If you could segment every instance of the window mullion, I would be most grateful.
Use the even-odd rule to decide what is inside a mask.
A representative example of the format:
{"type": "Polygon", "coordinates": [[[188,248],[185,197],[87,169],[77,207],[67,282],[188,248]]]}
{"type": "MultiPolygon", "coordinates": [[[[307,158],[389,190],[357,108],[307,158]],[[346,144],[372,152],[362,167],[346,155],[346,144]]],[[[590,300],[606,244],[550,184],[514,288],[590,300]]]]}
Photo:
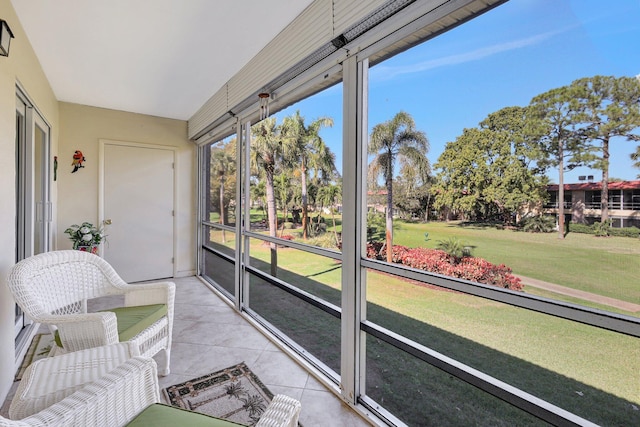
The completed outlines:
{"type": "Polygon", "coordinates": [[[366,74],[355,56],[346,59],[343,64],[343,173],[343,205],[342,248],[343,254],[342,275],[341,386],[343,398],[354,405],[360,393],[360,381],[365,377],[359,374],[363,368],[364,355],[359,328],[365,300],[362,290],[362,277],[360,263],[362,249],[363,205],[363,199],[363,169],[366,164],[366,158],[363,163],[362,150],[366,143],[366,115],[362,109],[365,104],[363,94],[363,78],[366,74]]]}

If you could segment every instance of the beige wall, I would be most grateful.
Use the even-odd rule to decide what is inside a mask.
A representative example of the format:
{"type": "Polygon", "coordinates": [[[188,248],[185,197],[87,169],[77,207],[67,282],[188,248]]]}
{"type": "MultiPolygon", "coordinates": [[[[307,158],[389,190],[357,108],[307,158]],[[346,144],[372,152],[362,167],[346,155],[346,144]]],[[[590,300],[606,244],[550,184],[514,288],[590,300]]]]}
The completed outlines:
{"type": "MultiPolygon", "coordinates": [[[[9,57],[0,57],[0,198],[2,205],[0,212],[0,234],[1,238],[0,253],[0,401],[4,401],[6,395],[12,383],[15,372],[14,329],[14,302],[6,286],[6,279],[9,267],[15,263],[15,173],[16,85],[18,81],[29,97],[51,126],[51,135],[52,151],[56,150],[59,130],[58,103],[9,0],[0,0],[0,18],[7,21],[15,37],[11,44],[9,57]]],[[[52,185],[52,199],[55,204],[56,186],[52,185]]]]}
{"type": "Polygon", "coordinates": [[[196,146],[187,139],[187,122],[132,113],[60,102],[60,137],[59,150],[53,154],[58,156],[58,180],[59,192],[57,210],[58,215],[56,241],[58,249],[71,249],[71,243],[63,231],[69,225],[87,221],[98,224],[99,139],[176,147],[177,153],[177,230],[176,267],[178,277],[195,274],[196,186],[196,146]],[[84,168],[73,174],[71,164],[73,152],[80,149],[86,159],[84,168]]]}
{"type": "Polygon", "coordinates": [[[9,57],[0,57],[0,198],[2,205],[0,212],[0,350],[0,404],[4,401],[13,381],[16,365],[14,338],[14,302],[6,286],[7,271],[15,262],[15,219],[16,213],[15,176],[16,84],[20,85],[38,110],[51,126],[51,156],[59,156],[58,180],[51,183],[51,196],[53,204],[53,249],[70,248],[70,243],[62,231],[80,218],[97,221],[98,138],[175,147],[177,154],[177,198],[178,210],[177,227],[176,270],[178,276],[194,274],[196,261],[195,235],[196,225],[196,147],[187,140],[187,122],[58,102],[9,0],[0,0],[0,18],[7,21],[16,38],[12,39],[9,57]],[[81,170],[81,180],[70,174],[71,157],[75,149],[82,150],[87,159],[86,168],[81,170]]]}

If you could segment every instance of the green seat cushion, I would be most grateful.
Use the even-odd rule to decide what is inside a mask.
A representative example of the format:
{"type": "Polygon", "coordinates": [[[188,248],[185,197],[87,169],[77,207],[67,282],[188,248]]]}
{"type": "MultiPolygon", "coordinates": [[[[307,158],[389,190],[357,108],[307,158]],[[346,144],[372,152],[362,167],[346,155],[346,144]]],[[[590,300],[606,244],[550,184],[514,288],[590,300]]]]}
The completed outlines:
{"type": "MultiPolygon", "coordinates": [[[[151,305],[122,307],[101,311],[110,311],[115,313],[117,321],[117,329],[120,342],[128,341],[163,317],[167,315],[168,312],[166,304],[155,304],[151,305]]],[[[54,337],[58,346],[63,347],[57,330],[54,337]]]]}
{"type": "Polygon", "coordinates": [[[151,405],[133,419],[127,426],[132,427],[179,427],[183,426],[196,427],[233,427],[242,425],[236,423],[183,409],[162,404],[157,403],[151,405]]]}
{"type": "Polygon", "coordinates": [[[168,311],[166,304],[123,307],[116,308],[103,311],[110,311],[116,313],[118,334],[120,342],[128,341],[152,325],[163,317],[167,315],[168,311]]]}

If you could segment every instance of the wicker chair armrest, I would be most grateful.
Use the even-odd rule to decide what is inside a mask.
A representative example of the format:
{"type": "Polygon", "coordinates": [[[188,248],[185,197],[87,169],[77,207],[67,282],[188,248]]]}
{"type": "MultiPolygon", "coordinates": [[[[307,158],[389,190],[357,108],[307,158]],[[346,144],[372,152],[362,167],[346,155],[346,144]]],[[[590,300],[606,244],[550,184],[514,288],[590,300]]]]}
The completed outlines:
{"type": "Polygon", "coordinates": [[[43,422],[37,421],[32,423],[19,420],[13,420],[7,419],[1,416],[0,417],[0,427],[24,427],[43,426],[45,425],[41,423],[43,422]]]}
{"type": "Polygon", "coordinates": [[[118,336],[116,315],[112,312],[97,312],[93,313],[52,316],[46,316],[44,323],[51,324],[56,326],[65,351],[70,352],[117,343],[119,340],[118,336]]]}
{"type": "Polygon", "coordinates": [[[101,378],[87,385],[61,401],[36,414],[21,420],[22,424],[16,425],[35,426],[124,426],[149,405],[160,402],[159,390],[157,379],[157,366],[153,359],[139,356],[128,360],[101,378]]]}
{"type": "Polygon", "coordinates": [[[11,419],[22,419],[34,414],[62,400],[88,384],[102,377],[132,357],[140,356],[138,348],[133,342],[123,342],[112,345],[97,347],[40,359],[32,363],[26,370],[11,402],[8,413],[11,419]]]}
{"type": "Polygon", "coordinates": [[[274,397],[256,424],[256,427],[297,427],[299,415],[301,410],[301,405],[299,401],[288,396],[280,394],[274,397]]]}
{"type": "Polygon", "coordinates": [[[134,284],[135,285],[129,284],[123,288],[125,297],[124,306],[133,306],[157,304],[167,304],[168,307],[172,308],[174,303],[175,295],[175,284],[172,282],[154,282],[156,283],[134,284]]]}

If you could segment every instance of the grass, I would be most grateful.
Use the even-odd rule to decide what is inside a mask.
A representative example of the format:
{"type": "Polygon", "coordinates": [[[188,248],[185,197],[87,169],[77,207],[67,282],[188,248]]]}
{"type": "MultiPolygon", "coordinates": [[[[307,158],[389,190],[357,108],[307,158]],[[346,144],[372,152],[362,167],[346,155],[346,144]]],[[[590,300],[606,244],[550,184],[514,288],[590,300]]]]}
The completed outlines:
{"type": "Polygon", "coordinates": [[[463,226],[459,223],[430,222],[425,224],[400,222],[394,232],[394,243],[411,247],[422,247],[435,248],[439,240],[445,240],[451,237],[457,237],[473,248],[473,255],[497,264],[504,264],[512,268],[515,274],[533,278],[621,300],[640,304],[640,288],[637,284],[637,277],[640,270],[640,243],[637,239],[622,237],[597,238],[592,235],[573,233],[568,234],[564,240],[558,239],[557,233],[530,233],[508,230],[500,230],[490,227],[463,226]],[[424,232],[429,232],[429,240],[425,241],[424,232]]]}
{"type": "MultiPolygon", "coordinates": [[[[632,406],[640,404],[637,388],[640,365],[640,347],[638,339],[467,295],[416,285],[395,277],[369,272],[367,276],[367,318],[372,321],[535,395],[600,424],[633,425],[640,415],[632,406]]],[[[390,346],[370,337],[367,347],[367,393],[412,426],[428,415],[466,425],[536,425],[539,421],[533,420],[477,391],[406,355],[398,354],[390,346]],[[466,406],[466,418],[458,419],[457,408],[466,406]],[[469,401],[475,401],[478,407],[470,408],[469,401]],[[417,407],[407,403],[415,400],[417,407]]],[[[254,308],[318,358],[339,372],[339,326],[320,313],[314,313],[294,298],[290,298],[266,283],[251,286],[251,303],[254,308]]],[[[291,249],[280,249],[278,253],[280,278],[335,304],[340,304],[340,271],[333,260],[291,249]]],[[[268,251],[263,245],[254,245],[251,249],[254,264],[268,261],[268,251]]]]}
{"type": "MultiPolygon", "coordinates": [[[[640,404],[637,388],[640,370],[640,347],[638,339],[471,296],[417,285],[396,277],[370,272],[367,276],[367,318],[372,321],[579,415],[603,425],[640,425],[640,412],[632,409],[640,404]]],[[[374,338],[369,336],[367,346],[367,394],[413,426],[429,416],[449,424],[474,425],[536,425],[540,422],[529,417],[374,338]]],[[[320,360],[339,372],[339,322],[266,283],[251,281],[251,306],[320,360]]],[[[475,245],[476,255],[486,257],[515,250],[501,250],[501,245],[526,248],[527,242],[535,241],[540,245],[552,246],[564,243],[551,236],[439,223],[407,224],[396,231],[396,243],[403,238],[407,246],[435,246],[437,241],[453,235],[475,245]],[[488,256],[479,254],[481,241],[488,256]],[[424,242],[425,227],[432,239],[424,242]]],[[[290,248],[278,250],[279,278],[334,304],[340,305],[341,270],[334,260],[290,248]]],[[[587,252],[633,252],[638,242],[633,239],[596,239],[592,236],[569,235],[574,245],[579,244],[587,252]]],[[[265,266],[269,259],[268,247],[260,244],[251,244],[252,265],[265,266]]],[[[536,293],[547,297],[546,292],[531,288],[536,293]]]]}
{"type": "MultiPolygon", "coordinates": [[[[473,249],[473,255],[497,264],[504,264],[512,268],[514,274],[532,278],[624,301],[640,304],[640,288],[637,284],[637,276],[640,271],[640,240],[624,237],[599,238],[587,234],[569,233],[564,240],[558,239],[557,233],[528,233],[506,229],[501,230],[488,226],[466,226],[458,222],[442,222],[414,223],[396,220],[394,224],[394,244],[415,247],[436,248],[438,241],[455,237],[460,239],[473,249]],[[429,233],[429,240],[425,241],[424,233],[429,233]]],[[[592,303],[552,293],[543,293],[532,287],[526,287],[525,291],[544,296],[596,306],[592,303]]],[[[324,215],[328,233],[332,233],[333,226],[330,216],[324,215]]],[[[336,217],[336,231],[341,232],[341,217],[336,217]]],[[[286,233],[300,237],[300,230],[290,230],[286,233]]],[[[261,211],[252,211],[252,218],[261,218],[261,211]]]]}

